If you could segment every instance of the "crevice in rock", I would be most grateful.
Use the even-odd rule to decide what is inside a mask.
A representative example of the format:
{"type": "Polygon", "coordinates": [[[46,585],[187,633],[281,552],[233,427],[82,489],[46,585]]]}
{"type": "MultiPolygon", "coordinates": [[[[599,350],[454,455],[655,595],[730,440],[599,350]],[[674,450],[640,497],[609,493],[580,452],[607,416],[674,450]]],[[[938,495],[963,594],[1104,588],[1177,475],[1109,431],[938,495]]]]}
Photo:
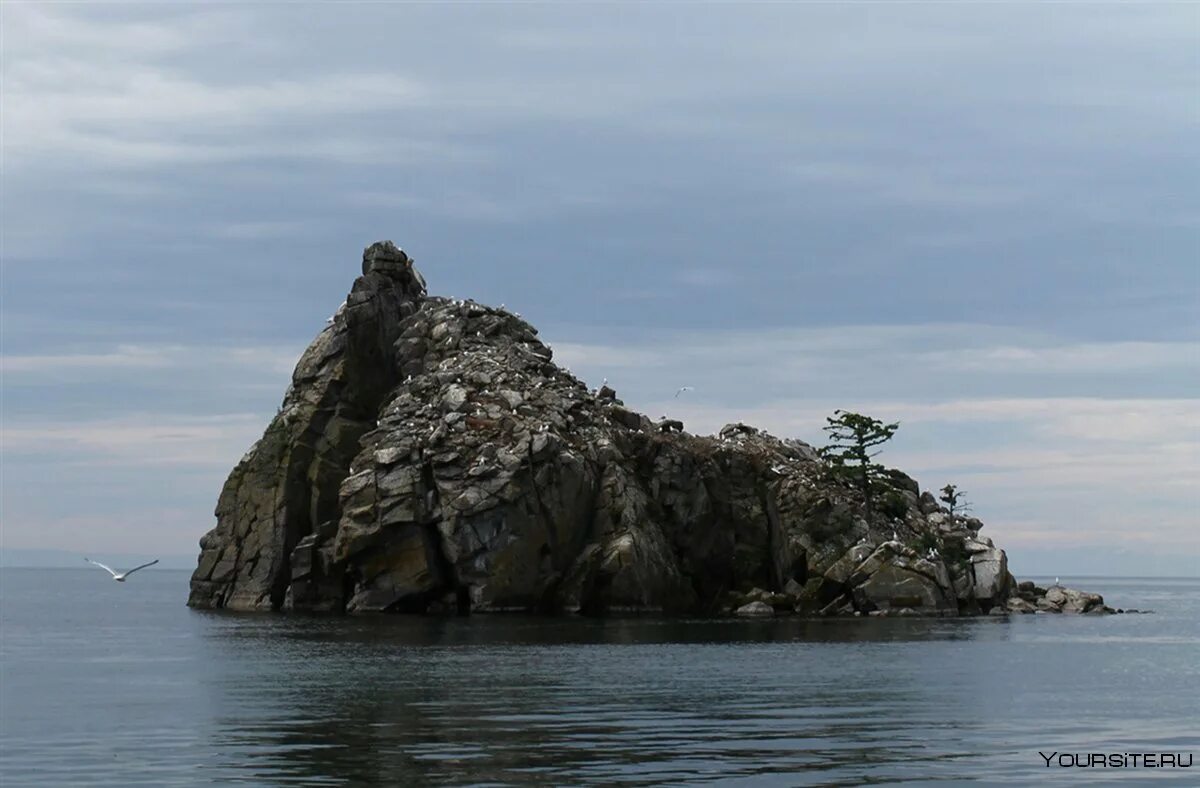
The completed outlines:
{"type": "Polygon", "coordinates": [[[468,615],[471,611],[469,588],[461,584],[455,564],[448,557],[439,526],[440,520],[440,500],[432,463],[424,460],[421,466],[422,489],[420,495],[421,499],[428,502],[429,509],[426,513],[426,520],[422,525],[427,542],[433,554],[434,568],[441,581],[432,593],[436,596],[452,592],[455,597],[456,612],[460,615],[468,615]]]}
{"type": "Polygon", "coordinates": [[[769,575],[770,591],[782,591],[786,581],[783,576],[787,568],[781,564],[787,558],[786,541],[782,532],[775,500],[769,485],[761,484],[759,491],[759,499],[765,513],[767,536],[767,553],[763,558],[769,575]]]}
{"type": "Polygon", "coordinates": [[[580,615],[588,617],[602,617],[607,614],[611,606],[611,592],[615,577],[614,573],[602,570],[598,570],[591,576],[591,580],[581,593],[580,615]]]}

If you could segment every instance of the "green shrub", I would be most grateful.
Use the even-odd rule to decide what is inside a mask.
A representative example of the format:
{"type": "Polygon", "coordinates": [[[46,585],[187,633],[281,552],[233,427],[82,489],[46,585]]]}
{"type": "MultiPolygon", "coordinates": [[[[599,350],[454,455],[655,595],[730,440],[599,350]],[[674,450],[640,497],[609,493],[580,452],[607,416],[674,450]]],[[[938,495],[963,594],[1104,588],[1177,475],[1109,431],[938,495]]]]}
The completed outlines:
{"type": "Polygon", "coordinates": [[[900,519],[904,518],[908,512],[910,504],[907,498],[902,493],[892,490],[885,493],[881,498],[879,502],[879,511],[888,517],[900,519]]]}

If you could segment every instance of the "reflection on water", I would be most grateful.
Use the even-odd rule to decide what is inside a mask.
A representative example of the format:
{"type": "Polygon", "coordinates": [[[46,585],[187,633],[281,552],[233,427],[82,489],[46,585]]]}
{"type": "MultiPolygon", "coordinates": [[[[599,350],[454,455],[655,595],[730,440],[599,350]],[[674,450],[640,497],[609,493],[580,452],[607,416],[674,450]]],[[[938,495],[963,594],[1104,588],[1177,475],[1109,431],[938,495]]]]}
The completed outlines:
{"type": "MultiPolygon", "coordinates": [[[[37,593],[38,576],[1,578],[4,674],[2,784],[185,784],[199,781],[321,785],[523,784],[838,784],[977,779],[1023,784],[1049,776],[1037,751],[1200,751],[1195,715],[1200,664],[1200,583],[1145,583],[1119,591],[1132,599],[1155,598],[1156,616],[944,620],[728,621],[534,619],[519,617],[342,619],[224,614],[181,609],[186,573],[159,572],[134,595],[118,596],[68,572],[58,582],[79,584],[72,609],[56,610],[57,593],[37,593]],[[108,712],[114,699],[131,713],[115,718],[108,712]]],[[[1127,770],[1088,773],[1088,780],[1131,776],[1127,770]]],[[[1197,783],[1162,770],[1138,775],[1197,783]]]]}
{"type": "MultiPolygon", "coordinates": [[[[264,710],[261,662],[237,678],[221,677],[221,690],[231,698],[251,697],[251,703],[218,722],[220,746],[255,752],[267,735],[279,744],[258,761],[259,768],[305,780],[335,776],[358,781],[423,778],[435,763],[443,779],[456,783],[489,780],[566,782],[573,779],[655,784],[701,774],[764,775],[927,756],[924,738],[934,731],[952,739],[955,723],[930,710],[931,695],[949,697],[924,686],[922,669],[891,670],[885,682],[862,646],[971,639],[974,629],[930,622],[817,622],[687,623],[637,620],[548,622],[508,618],[354,622],[290,621],[277,627],[217,625],[211,659],[230,664],[241,654],[274,654],[281,672],[270,684],[271,721],[286,719],[286,725],[266,731],[235,724],[245,713],[264,710]],[[829,682],[833,665],[863,664],[863,673],[829,682]]],[[[957,754],[941,752],[932,757],[951,760],[957,754]]]]}

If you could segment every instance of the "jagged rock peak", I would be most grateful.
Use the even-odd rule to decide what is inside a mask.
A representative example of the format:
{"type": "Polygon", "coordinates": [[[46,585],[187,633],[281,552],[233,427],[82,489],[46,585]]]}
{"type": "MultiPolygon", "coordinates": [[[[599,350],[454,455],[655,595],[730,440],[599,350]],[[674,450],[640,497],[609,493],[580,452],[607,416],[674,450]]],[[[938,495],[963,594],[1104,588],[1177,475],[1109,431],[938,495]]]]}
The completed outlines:
{"type": "Polygon", "coordinates": [[[415,294],[426,295],[426,284],[424,278],[415,267],[411,258],[390,240],[386,240],[373,243],[364,249],[362,263],[362,275],[367,276],[373,273],[378,273],[397,280],[403,285],[410,286],[416,290],[415,294]]]}

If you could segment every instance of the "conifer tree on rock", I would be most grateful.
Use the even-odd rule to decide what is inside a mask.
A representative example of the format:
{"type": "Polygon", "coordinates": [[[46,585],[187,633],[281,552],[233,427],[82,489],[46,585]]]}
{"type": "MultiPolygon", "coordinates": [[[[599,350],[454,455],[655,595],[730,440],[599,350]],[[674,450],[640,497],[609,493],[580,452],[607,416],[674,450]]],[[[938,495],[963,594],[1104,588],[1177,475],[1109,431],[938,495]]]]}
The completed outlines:
{"type": "Polygon", "coordinates": [[[940,490],[939,500],[943,501],[948,507],[952,516],[956,516],[964,514],[970,510],[971,504],[965,500],[965,492],[958,489],[956,485],[952,484],[948,484],[940,490]]]}
{"type": "Polygon", "coordinates": [[[899,422],[888,424],[868,416],[838,409],[833,416],[827,418],[828,425],[822,429],[830,435],[830,443],[819,451],[827,462],[831,473],[856,488],[862,493],[867,512],[873,511],[874,494],[879,488],[886,471],[884,466],[872,460],[881,452],[874,449],[891,439],[899,426],[899,422]]]}

